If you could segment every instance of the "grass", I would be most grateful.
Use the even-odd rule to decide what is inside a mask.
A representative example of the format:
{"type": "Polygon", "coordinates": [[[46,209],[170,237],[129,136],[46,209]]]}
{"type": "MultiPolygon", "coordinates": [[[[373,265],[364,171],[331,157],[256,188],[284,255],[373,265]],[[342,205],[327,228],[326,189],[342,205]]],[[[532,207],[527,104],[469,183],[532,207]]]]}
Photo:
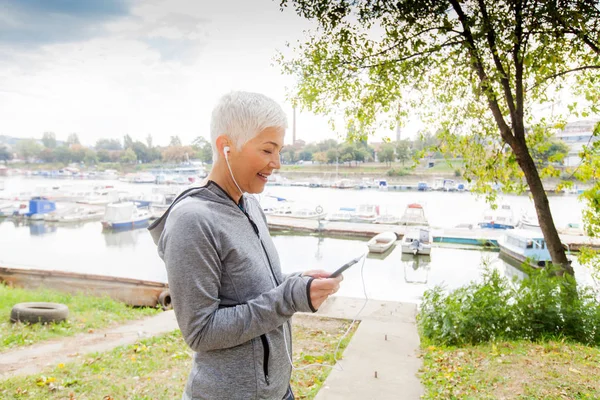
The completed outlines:
{"type": "MultiPolygon", "coordinates": [[[[0,383],[0,399],[106,399],[169,399],[180,398],[191,367],[191,353],[178,330],[170,333],[141,341],[133,345],[116,348],[108,352],[79,356],[69,363],[52,366],[45,370],[42,374],[10,378],[0,383]]],[[[294,358],[299,366],[307,363],[331,362],[338,341],[349,325],[350,321],[318,319],[312,322],[294,316],[294,358]]],[[[297,399],[310,399],[314,397],[329,372],[329,368],[311,368],[303,371],[295,372],[292,378],[292,385],[297,399]]],[[[346,338],[340,348],[344,349],[350,339],[346,338]]]]}
{"type": "Polygon", "coordinates": [[[106,297],[102,298],[87,296],[79,294],[75,295],[61,292],[46,290],[29,290],[13,288],[0,284],[0,352],[17,347],[30,345],[48,339],[58,337],[71,336],[81,332],[87,332],[115,325],[128,320],[137,319],[158,313],[160,309],[150,308],[133,308],[106,297]],[[53,302],[66,304],[69,308],[69,315],[68,320],[59,323],[43,324],[10,323],[10,315],[13,305],[23,302],[53,302]]]}
{"type": "Polygon", "coordinates": [[[423,366],[421,379],[426,389],[425,399],[600,399],[600,349],[558,341],[535,343],[524,341],[503,342],[461,347],[440,347],[423,344],[423,366]]]}

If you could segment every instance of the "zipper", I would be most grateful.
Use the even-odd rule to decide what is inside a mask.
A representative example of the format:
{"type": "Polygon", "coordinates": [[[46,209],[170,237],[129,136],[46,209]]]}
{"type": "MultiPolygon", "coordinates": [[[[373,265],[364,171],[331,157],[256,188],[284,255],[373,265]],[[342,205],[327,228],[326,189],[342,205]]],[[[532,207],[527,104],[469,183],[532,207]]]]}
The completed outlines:
{"type": "Polygon", "coordinates": [[[260,336],[262,343],[264,351],[263,365],[263,369],[265,380],[267,385],[270,385],[269,372],[269,361],[270,349],[266,334],[264,334],[260,336]]]}

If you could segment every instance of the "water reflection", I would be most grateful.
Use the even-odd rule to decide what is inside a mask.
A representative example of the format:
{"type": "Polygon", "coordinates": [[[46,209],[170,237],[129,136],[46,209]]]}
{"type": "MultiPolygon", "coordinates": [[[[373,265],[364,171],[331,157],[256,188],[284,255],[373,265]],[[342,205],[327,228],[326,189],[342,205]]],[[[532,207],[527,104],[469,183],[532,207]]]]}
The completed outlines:
{"type": "Polygon", "coordinates": [[[430,270],[429,265],[431,262],[431,255],[415,255],[402,253],[401,258],[404,270],[404,279],[406,283],[419,284],[426,284],[428,279],[429,271],[430,270]]]}
{"type": "Polygon", "coordinates": [[[27,224],[29,226],[29,230],[31,235],[40,236],[52,233],[54,233],[57,231],[57,227],[48,225],[43,221],[28,221],[27,224]]]}
{"type": "Polygon", "coordinates": [[[145,234],[143,230],[137,229],[130,229],[128,230],[103,230],[102,234],[103,234],[106,245],[110,247],[135,247],[141,234],[145,234]]]}

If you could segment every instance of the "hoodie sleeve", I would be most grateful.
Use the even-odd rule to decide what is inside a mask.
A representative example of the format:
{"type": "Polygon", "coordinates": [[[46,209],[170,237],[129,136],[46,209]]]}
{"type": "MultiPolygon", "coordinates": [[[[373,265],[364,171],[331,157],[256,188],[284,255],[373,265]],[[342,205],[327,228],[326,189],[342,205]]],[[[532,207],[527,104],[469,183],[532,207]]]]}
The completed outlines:
{"type": "Polygon", "coordinates": [[[219,308],[219,297],[221,274],[221,263],[219,255],[219,244],[215,239],[218,235],[208,221],[191,207],[183,207],[172,211],[158,245],[167,269],[170,292],[178,323],[184,338],[193,351],[206,351],[234,347],[283,325],[296,311],[311,312],[317,311],[310,305],[309,290],[312,277],[291,276],[273,289],[243,304],[227,308],[219,308]]]}

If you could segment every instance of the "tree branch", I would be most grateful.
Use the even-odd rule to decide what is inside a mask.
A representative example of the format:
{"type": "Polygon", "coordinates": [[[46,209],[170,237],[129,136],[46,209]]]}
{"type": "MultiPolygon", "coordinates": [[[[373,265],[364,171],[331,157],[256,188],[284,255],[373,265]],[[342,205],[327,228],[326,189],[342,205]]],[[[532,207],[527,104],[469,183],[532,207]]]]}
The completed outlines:
{"type": "Polygon", "coordinates": [[[465,37],[470,56],[471,65],[477,74],[486,95],[490,109],[498,126],[503,139],[510,144],[515,140],[509,127],[503,117],[497,99],[490,86],[489,79],[484,69],[482,61],[477,53],[474,39],[468,23],[467,18],[458,1],[459,0],[449,0],[459,19],[464,30],[463,35],[465,37]]]}
{"type": "Polygon", "coordinates": [[[595,69],[600,69],[600,65],[590,65],[588,66],[584,66],[564,71],[544,77],[542,80],[527,89],[528,90],[534,89],[544,83],[545,81],[559,77],[573,72],[576,72],[584,70],[595,69]]]}
{"type": "Polygon", "coordinates": [[[524,101],[523,84],[523,61],[521,55],[521,44],[523,37],[523,22],[522,7],[524,4],[516,1],[515,8],[515,33],[516,39],[513,53],[513,57],[515,65],[515,79],[516,101],[516,120],[512,121],[516,126],[515,135],[523,134],[523,139],[525,131],[523,121],[524,114],[523,105],[524,101]]]}
{"type": "MultiPolygon", "coordinates": [[[[411,54],[404,57],[384,61],[380,63],[364,65],[359,65],[355,67],[359,69],[364,69],[396,63],[406,61],[410,59],[439,51],[442,47],[448,47],[463,43],[465,40],[459,40],[461,41],[447,42],[433,48],[428,49],[424,51],[411,54]]],[[[345,65],[358,64],[358,62],[353,62],[349,61],[347,62],[341,62],[340,65],[345,65]]],[[[365,61],[363,60],[373,57],[369,56],[359,61],[365,61]]]]}
{"type": "Polygon", "coordinates": [[[482,16],[483,23],[491,53],[496,67],[500,73],[500,83],[503,88],[513,124],[517,121],[517,116],[515,107],[515,103],[511,89],[507,71],[504,68],[498,54],[498,47],[497,49],[495,34],[490,22],[489,14],[485,5],[484,0],[478,0],[479,5],[482,16]]]}

